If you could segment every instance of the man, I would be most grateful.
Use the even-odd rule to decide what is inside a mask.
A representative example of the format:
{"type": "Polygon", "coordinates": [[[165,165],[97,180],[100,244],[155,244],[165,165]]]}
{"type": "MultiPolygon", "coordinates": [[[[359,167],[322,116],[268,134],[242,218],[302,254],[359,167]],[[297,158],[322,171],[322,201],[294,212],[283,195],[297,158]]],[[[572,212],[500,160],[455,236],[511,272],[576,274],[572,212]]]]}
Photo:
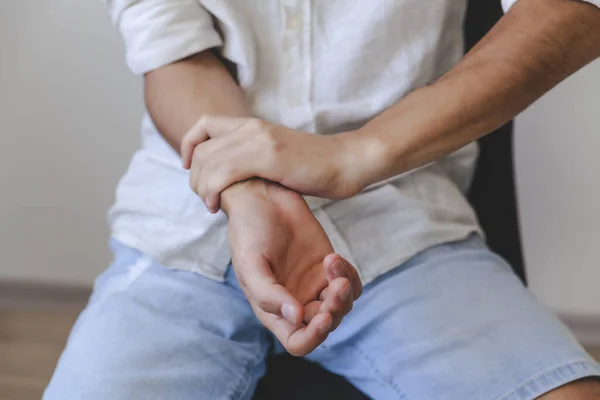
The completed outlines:
{"type": "Polygon", "coordinates": [[[454,0],[307,1],[117,0],[107,2],[125,40],[129,65],[135,73],[144,75],[147,112],[143,127],[144,142],[120,184],[111,216],[115,262],[97,281],[90,303],[77,322],[44,398],[49,399],[250,399],[269,351],[283,349],[308,358],[343,376],[373,399],[600,399],[600,368],[578,345],[566,328],[529,294],[504,262],[484,246],[476,219],[464,196],[471,176],[477,149],[469,143],[507,121],[571,73],[600,55],[600,11],[597,0],[535,0],[505,1],[506,17],[462,60],[462,21],[466,2],[454,0]],[[236,64],[236,82],[222,62],[223,58],[236,64]]]}

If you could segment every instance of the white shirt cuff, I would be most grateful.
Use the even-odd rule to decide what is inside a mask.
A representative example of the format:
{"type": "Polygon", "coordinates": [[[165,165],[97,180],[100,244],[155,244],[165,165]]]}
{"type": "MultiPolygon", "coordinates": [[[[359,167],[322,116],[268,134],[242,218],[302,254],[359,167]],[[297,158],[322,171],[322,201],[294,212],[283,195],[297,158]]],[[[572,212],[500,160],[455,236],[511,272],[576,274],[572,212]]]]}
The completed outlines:
{"type": "Polygon", "coordinates": [[[198,0],[106,0],[113,20],[120,30],[125,44],[127,63],[133,72],[140,75],[168,64],[210,48],[222,45],[222,40],[214,27],[211,16],[200,4],[198,0]]]}
{"type": "MultiPolygon", "coordinates": [[[[502,2],[502,6],[504,10],[504,12],[506,12],[519,0],[501,0],[502,2]]],[[[600,0],[581,0],[592,4],[600,8],[600,0]]]]}

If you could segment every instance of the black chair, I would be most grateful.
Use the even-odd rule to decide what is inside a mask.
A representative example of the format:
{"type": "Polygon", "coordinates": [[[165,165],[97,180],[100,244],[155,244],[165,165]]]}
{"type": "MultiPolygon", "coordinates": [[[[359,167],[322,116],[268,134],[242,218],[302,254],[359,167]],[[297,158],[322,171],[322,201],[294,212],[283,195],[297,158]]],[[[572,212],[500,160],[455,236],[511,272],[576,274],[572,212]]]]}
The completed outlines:
{"type": "MultiPolygon", "coordinates": [[[[525,277],[518,224],[513,168],[512,122],[479,141],[481,151],[474,180],[469,195],[469,200],[476,210],[482,226],[487,236],[488,245],[510,263],[519,277],[525,282],[525,277]]],[[[344,379],[325,370],[318,365],[289,355],[270,356],[267,361],[267,372],[258,385],[254,400],[337,400],[364,400],[368,398],[344,379]],[[310,385],[305,382],[315,382],[310,385]]],[[[484,1],[474,0],[469,2],[465,30],[466,47],[471,48],[493,25],[502,15],[499,0],[484,1]]]]}

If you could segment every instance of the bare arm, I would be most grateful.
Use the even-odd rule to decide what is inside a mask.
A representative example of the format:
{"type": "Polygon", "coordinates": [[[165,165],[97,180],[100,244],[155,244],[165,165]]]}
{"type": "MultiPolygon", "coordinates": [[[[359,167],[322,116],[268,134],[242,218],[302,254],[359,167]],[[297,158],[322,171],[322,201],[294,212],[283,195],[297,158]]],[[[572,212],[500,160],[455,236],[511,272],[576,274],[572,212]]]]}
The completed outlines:
{"type": "MultiPolygon", "coordinates": [[[[157,129],[176,151],[180,151],[183,138],[188,131],[197,124],[202,115],[210,114],[234,117],[250,117],[251,113],[247,104],[242,90],[233,79],[229,72],[211,49],[148,72],[144,77],[145,100],[147,109],[157,129]]],[[[262,185],[259,181],[251,185],[241,181],[234,190],[223,191],[223,210],[228,213],[230,208],[238,201],[244,201],[245,196],[253,194],[247,192],[262,192],[262,185]]]]}
{"type": "MultiPolygon", "coordinates": [[[[252,179],[232,186],[223,193],[224,209],[228,216],[228,235],[234,270],[241,287],[258,318],[291,353],[303,355],[313,350],[337,327],[361,292],[362,286],[356,270],[334,251],[324,231],[298,193],[260,179],[252,179]]],[[[128,64],[133,72],[144,76],[146,106],[156,127],[175,150],[179,151],[185,134],[205,114],[217,114],[232,117],[249,117],[250,113],[244,94],[212,49],[223,44],[211,16],[197,0],[106,0],[113,19],[123,36],[128,64]]],[[[190,183],[197,178],[197,169],[191,169],[190,183]]]]}
{"type": "MultiPolygon", "coordinates": [[[[235,117],[250,117],[251,113],[247,105],[242,89],[237,85],[228,71],[212,50],[207,50],[197,54],[148,72],[144,77],[144,96],[147,109],[157,129],[174,149],[179,153],[183,137],[198,121],[201,116],[207,114],[221,115],[235,117]]],[[[257,184],[251,185],[246,185],[242,182],[236,190],[223,192],[224,200],[233,197],[242,197],[244,192],[257,190],[257,184]]]]}
{"type": "MultiPolygon", "coordinates": [[[[325,340],[328,334],[336,328],[362,290],[358,275],[353,267],[339,256],[330,256],[334,251],[324,231],[298,193],[260,179],[254,179],[233,185],[223,192],[223,209],[229,217],[229,240],[234,269],[240,285],[260,321],[275,334],[288,351],[304,356],[325,340]],[[346,291],[352,294],[344,298],[339,296],[346,291]],[[328,287],[328,294],[321,294],[328,287]]],[[[225,67],[210,50],[154,70],[145,75],[145,97],[148,111],[159,131],[175,149],[179,150],[186,132],[197,124],[202,114],[216,114],[237,117],[250,116],[243,92],[234,81],[225,67]]],[[[190,179],[195,180],[196,171],[192,168],[190,179]]]]}
{"type": "Polygon", "coordinates": [[[250,117],[251,115],[241,88],[237,85],[225,67],[211,50],[207,50],[195,55],[149,72],[144,76],[145,98],[147,109],[158,130],[175,150],[179,152],[182,139],[186,133],[196,124],[201,115],[206,114],[224,115],[235,117],[250,117]]]}
{"type": "Polygon", "coordinates": [[[358,130],[335,135],[311,135],[263,121],[248,123],[243,119],[207,117],[203,136],[190,131],[190,140],[204,148],[203,158],[196,163],[202,177],[196,189],[212,211],[219,210],[219,192],[235,182],[253,177],[268,179],[303,193],[328,198],[343,198],[351,196],[368,186],[434,161],[487,134],[508,121],[561,81],[600,55],[600,8],[580,0],[520,0],[499,22],[477,46],[443,77],[433,84],[416,90],[358,130]],[[259,149],[251,144],[258,140],[269,145],[259,149]],[[212,139],[204,145],[208,135],[212,139]]]}
{"type": "Polygon", "coordinates": [[[363,127],[359,134],[376,148],[375,152],[384,163],[367,172],[366,183],[373,183],[433,161],[492,131],[513,118],[541,96],[568,76],[596,58],[600,56],[600,9],[590,4],[575,0],[520,0],[456,67],[434,84],[414,92],[363,127]]]}

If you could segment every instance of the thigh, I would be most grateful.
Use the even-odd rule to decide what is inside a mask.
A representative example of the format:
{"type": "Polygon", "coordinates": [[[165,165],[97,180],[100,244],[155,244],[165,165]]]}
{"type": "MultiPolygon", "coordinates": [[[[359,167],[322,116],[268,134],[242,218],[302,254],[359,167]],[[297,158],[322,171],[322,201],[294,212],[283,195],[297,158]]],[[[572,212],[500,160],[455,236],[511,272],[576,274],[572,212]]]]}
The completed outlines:
{"type": "Polygon", "coordinates": [[[503,260],[492,253],[476,236],[465,241],[434,247],[368,285],[354,309],[338,329],[312,357],[334,372],[345,376],[358,388],[375,399],[426,399],[471,400],[533,399],[557,387],[586,376],[599,376],[600,369],[576,342],[564,325],[536,301],[503,260]]]}
{"type": "Polygon", "coordinates": [[[115,263],[97,279],[90,302],[74,326],[58,365],[44,396],[46,400],[84,399],[88,400],[153,399],[250,399],[257,381],[264,372],[264,359],[272,339],[254,316],[231,271],[224,283],[213,281],[191,272],[168,270],[136,251],[114,242],[115,263]]]}

